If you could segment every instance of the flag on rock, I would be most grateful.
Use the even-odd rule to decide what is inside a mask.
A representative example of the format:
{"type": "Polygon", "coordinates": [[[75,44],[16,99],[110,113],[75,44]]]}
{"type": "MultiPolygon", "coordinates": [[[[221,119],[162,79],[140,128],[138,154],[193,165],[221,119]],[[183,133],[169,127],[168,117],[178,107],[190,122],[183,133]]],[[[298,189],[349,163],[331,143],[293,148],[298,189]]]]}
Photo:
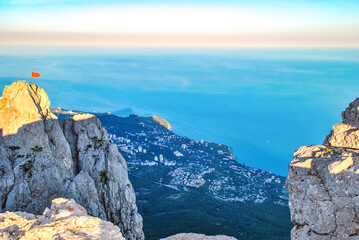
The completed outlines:
{"type": "Polygon", "coordinates": [[[40,77],[40,74],[36,72],[32,72],[32,77],[36,77],[34,78],[40,77]]]}

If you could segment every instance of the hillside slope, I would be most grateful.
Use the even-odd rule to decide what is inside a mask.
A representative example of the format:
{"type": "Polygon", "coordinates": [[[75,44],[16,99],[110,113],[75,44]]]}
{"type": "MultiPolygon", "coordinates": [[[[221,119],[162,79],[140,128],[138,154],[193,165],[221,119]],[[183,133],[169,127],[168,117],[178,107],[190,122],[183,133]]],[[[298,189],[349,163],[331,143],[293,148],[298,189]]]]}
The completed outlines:
{"type": "MultiPolygon", "coordinates": [[[[148,239],[157,239],[181,232],[193,232],[211,235],[223,234],[235,237],[239,239],[289,239],[291,225],[287,200],[287,192],[284,184],[285,178],[262,170],[246,166],[237,162],[228,146],[202,140],[194,140],[177,135],[151,117],[141,117],[133,114],[128,117],[120,117],[110,114],[104,114],[98,113],[97,116],[109,133],[109,138],[118,145],[119,151],[127,160],[129,172],[129,177],[135,188],[137,197],[137,205],[141,214],[144,218],[144,230],[148,239]]],[[[59,109],[52,110],[63,120],[77,113],[59,109]]]]}

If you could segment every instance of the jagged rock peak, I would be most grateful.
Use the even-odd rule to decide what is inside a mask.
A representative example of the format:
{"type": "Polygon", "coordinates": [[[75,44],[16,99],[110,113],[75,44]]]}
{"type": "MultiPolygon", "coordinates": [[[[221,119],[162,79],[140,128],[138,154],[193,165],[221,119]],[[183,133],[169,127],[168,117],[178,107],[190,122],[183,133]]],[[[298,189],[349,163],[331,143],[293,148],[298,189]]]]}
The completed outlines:
{"type": "Polygon", "coordinates": [[[122,235],[119,227],[110,222],[106,221],[87,215],[86,210],[81,206],[71,199],[58,198],[53,200],[50,209],[46,208],[42,215],[35,216],[33,214],[21,212],[8,212],[0,214],[0,239],[16,239],[20,240],[33,239],[61,239],[65,240],[80,239],[92,239],[125,240],[122,235]]]}
{"type": "Polygon", "coordinates": [[[49,110],[50,102],[45,91],[35,85],[29,85],[22,80],[5,88],[4,93],[0,100],[1,104],[0,113],[0,168],[0,212],[9,211],[24,211],[39,215],[50,203],[52,199],[59,197],[72,198],[84,207],[90,215],[110,221],[119,226],[125,239],[144,239],[142,228],[142,217],[138,214],[135,199],[135,193],[128,178],[126,162],[118,151],[117,146],[109,142],[107,133],[97,118],[90,114],[75,115],[70,119],[64,120],[60,125],[57,119],[49,110]]]}
{"type": "Polygon", "coordinates": [[[288,176],[286,182],[289,193],[289,204],[292,221],[295,225],[291,233],[292,239],[319,239],[324,240],[355,239],[359,239],[359,190],[358,186],[359,182],[359,169],[358,128],[359,114],[358,115],[359,97],[343,112],[343,123],[334,125],[333,129],[324,142],[324,145],[310,146],[304,146],[300,148],[294,153],[294,157],[289,166],[288,176]]]}
{"type": "Polygon", "coordinates": [[[349,104],[349,105],[346,109],[342,114],[343,122],[339,124],[334,125],[331,132],[326,138],[323,144],[335,147],[342,147],[359,149],[359,97],[349,104]]]}
{"type": "Polygon", "coordinates": [[[50,106],[50,102],[48,97],[45,91],[41,88],[34,84],[30,85],[25,81],[19,81],[14,83],[9,86],[6,86],[0,99],[0,126],[3,135],[16,134],[18,129],[22,126],[26,124],[32,123],[41,120],[45,120],[49,118],[56,119],[56,116],[52,114],[49,108],[50,106]]]}
{"type": "Polygon", "coordinates": [[[359,128],[359,98],[356,98],[353,102],[349,104],[349,105],[343,113],[342,112],[343,123],[350,125],[354,127],[359,128]]]}

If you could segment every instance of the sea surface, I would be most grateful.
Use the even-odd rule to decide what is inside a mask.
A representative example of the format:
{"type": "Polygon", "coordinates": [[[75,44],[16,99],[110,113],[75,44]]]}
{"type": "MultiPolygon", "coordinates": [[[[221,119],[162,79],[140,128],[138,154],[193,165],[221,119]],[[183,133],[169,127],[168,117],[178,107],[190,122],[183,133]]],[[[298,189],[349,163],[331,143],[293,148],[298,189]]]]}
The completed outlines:
{"type": "Polygon", "coordinates": [[[285,176],[294,152],[301,145],[321,144],[333,125],[341,121],[341,113],[349,103],[359,96],[359,49],[202,49],[180,48],[52,48],[0,47],[0,89],[19,79],[30,81],[45,89],[49,95],[53,107],[84,111],[109,112],[122,116],[134,113],[145,116],[156,115],[169,121],[175,133],[191,138],[222,143],[230,146],[239,162],[285,176]],[[30,79],[31,71],[40,73],[41,77],[37,79],[30,79]]]}

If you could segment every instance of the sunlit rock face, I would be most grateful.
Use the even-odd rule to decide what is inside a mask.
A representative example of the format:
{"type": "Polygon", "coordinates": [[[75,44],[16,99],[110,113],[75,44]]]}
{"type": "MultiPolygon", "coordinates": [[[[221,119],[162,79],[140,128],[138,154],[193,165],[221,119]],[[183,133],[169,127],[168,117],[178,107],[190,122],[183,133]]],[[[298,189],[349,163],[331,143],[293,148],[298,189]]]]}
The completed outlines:
{"type": "Polygon", "coordinates": [[[0,211],[23,211],[39,215],[50,203],[52,199],[59,197],[66,197],[74,199],[85,208],[90,215],[110,221],[119,226],[125,239],[144,239],[142,228],[142,219],[137,210],[134,191],[128,179],[126,162],[119,153],[116,145],[110,144],[107,133],[97,118],[89,114],[77,115],[59,124],[56,117],[50,112],[50,102],[45,91],[35,85],[29,85],[23,80],[6,87],[0,100],[0,211]]]}
{"type": "Polygon", "coordinates": [[[152,116],[152,119],[157,122],[168,130],[172,130],[172,126],[168,123],[168,121],[162,118],[160,118],[156,116],[152,116]]]}
{"type": "Polygon", "coordinates": [[[350,103],[348,108],[342,113],[343,122],[339,124],[334,125],[332,130],[323,143],[330,146],[339,147],[343,147],[359,149],[359,130],[358,132],[359,124],[359,109],[358,111],[359,103],[359,98],[358,98],[351,103],[350,103]]]}
{"type": "Polygon", "coordinates": [[[51,114],[49,107],[50,106],[50,102],[46,93],[44,90],[35,85],[30,85],[23,81],[19,81],[8,86],[4,89],[2,97],[0,99],[0,127],[2,130],[4,136],[11,134],[16,134],[19,128],[27,124],[33,123],[44,119],[51,118],[56,119],[55,115],[51,114]]]}
{"type": "Polygon", "coordinates": [[[292,221],[295,225],[291,233],[292,239],[359,239],[359,137],[359,97],[349,105],[349,106],[342,114],[343,122],[339,124],[334,125],[331,132],[326,138],[323,145],[313,146],[305,146],[300,148],[295,152],[294,157],[289,166],[289,170],[286,183],[289,193],[289,203],[292,221]]]}
{"type": "Polygon", "coordinates": [[[71,181],[73,177],[73,163],[69,146],[63,134],[59,124],[55,116],[50,112],[49,108],[50,102],[45,91],[34,85],[29,85],[24,81],[20,81],[6,87],[1,98],[0,119],[0,199],[1,203],[0,208],[2,211],[6,210],[15,211],[20,210],[33,213],[38,213],[42,212],[52,199],[59,196],[66,191],[67,186],[71,181]]]}
{"type": "Polygon", "coordinates": [[[223,235],[209,236],[203,234],[187,233],[182,233],[180,234],[172,235],[172,236],[162,239],[163,240],[236,240],[236,238],[223,235]]]}
{"type": "Polygon", "coordinates": [[[87,215],[86,210],[81,206],[71,199],[58,198],[53,200],[50,209],[46,208],[42,215],[36,216],[32,214],[23,212],[7,212],[0,214],[0,239],[16,239],[20,240],[39,239],[60,239],[64,240],[81,239],[103,239],[124,240],[120,228],[112,223],[87,215]]]}

